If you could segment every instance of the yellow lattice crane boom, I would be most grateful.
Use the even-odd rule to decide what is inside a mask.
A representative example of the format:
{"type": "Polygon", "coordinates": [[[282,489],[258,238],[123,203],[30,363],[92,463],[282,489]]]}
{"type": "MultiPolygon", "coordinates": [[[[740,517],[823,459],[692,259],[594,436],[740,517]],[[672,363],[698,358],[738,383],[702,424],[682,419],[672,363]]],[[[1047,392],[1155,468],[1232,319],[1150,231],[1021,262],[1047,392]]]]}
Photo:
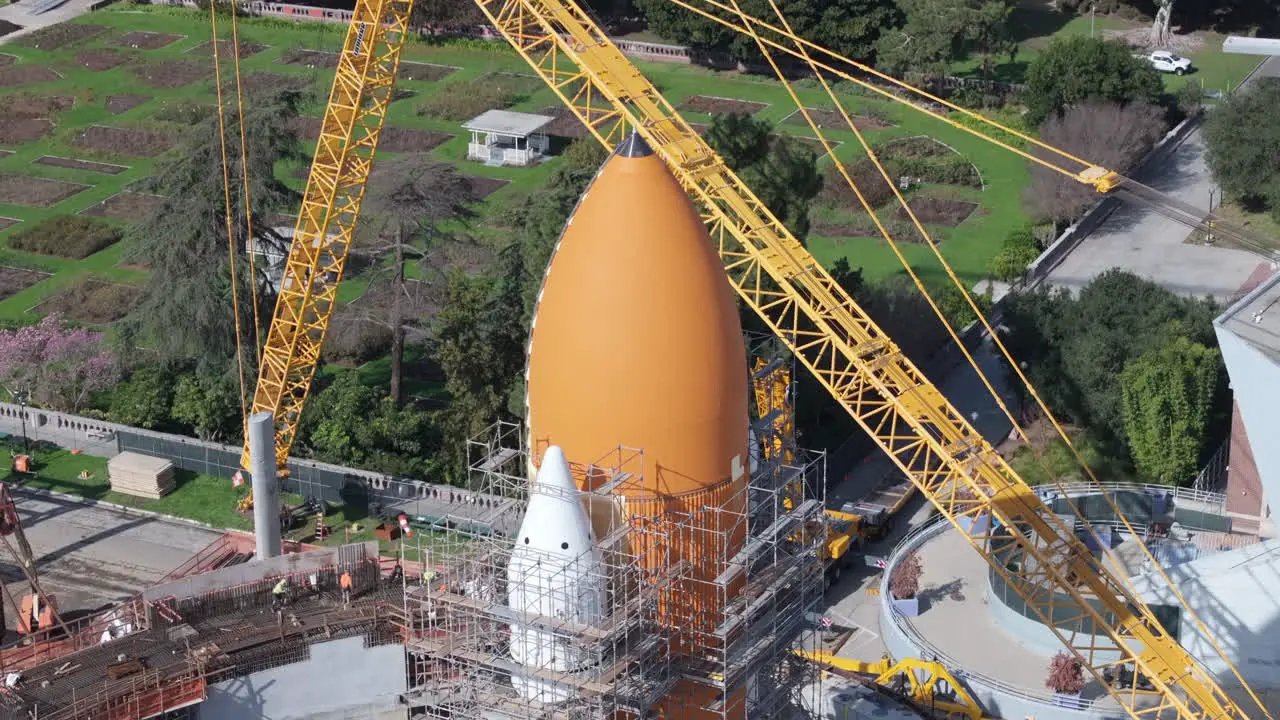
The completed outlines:
{"type": "MultiPolygon", "coordinates": [[[[343,45],[281,283],[278,298],[261,359],[252,412],[271,411],[275,417],[277,464],[284,469],[318,362],[385,117],[407,31],[413,0],[358,0],[343,45]]],[[[249,469],[247,437],[241,464],[249,469]]]]}
{"type": "Polygon", "coordinates": [[[475,0],[490,21],[601,142],[610,147],[631,128],[640,133],[700,205],[733,287],[935,506],[1010,585],[1019,591],[1037,616],[1132,717],[1246,718],[1208,672],[1169,635],[1139,598],[1118,582],[978,433],[693,130],[580,8],[563,0],[475,0]],[[1104,675],[1121,663],[1137,668],[1132,688],[1116,690],[1104,675]],[[996,517],[999,529],[977,532],[963,528],[956,520],[985,514],[996,517]],[[1138,672],[1158,690],[1155,694],[1138,693],[1138,672]],[[1074,622],[1095,632],[1066,631],[1074,622]],[[1070,619],[1061,617],[1063,604],[1072,608],[1070,619]]]}

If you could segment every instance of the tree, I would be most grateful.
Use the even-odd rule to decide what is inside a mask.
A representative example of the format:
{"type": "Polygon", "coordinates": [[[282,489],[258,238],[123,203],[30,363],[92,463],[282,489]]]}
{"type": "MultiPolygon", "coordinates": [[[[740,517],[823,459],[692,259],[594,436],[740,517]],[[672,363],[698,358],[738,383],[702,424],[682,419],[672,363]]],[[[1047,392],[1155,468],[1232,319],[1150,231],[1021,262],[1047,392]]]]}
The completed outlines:
{"type": "Polygon", "coordinates": [[[1030,228],[1021,228],[1010,233],[1003,242],[1001,251],[990,261],[989,272],[998,279],[1010,283],[1023,275],[1029,264],[1035,261],[1040,253],[1040,248],[1030,228]]]}
{"type": "MultiPolygon", "coordinates": [[[[902,18],[893,0],[831,0],[824,2],[809,0],[779,0],[776,4],[798,35],[854,60],[869,60],[873,58],[876,41],[884,28],[896,27],[902,18]]],[[[636,6],[647,19],[650,30],[669,41],[689,46],[700,53],[716,52],[726,54],[735,62],[754,63],[763,59],[753,38],[735,33],[716,22],[679,7],[665,0],[636,0],[636,6]]],[[[766,0],[745,0],[739,4],[745,13],[774,24],[779,24],[775,13],[766,0]]],[[[736,14],[711,8],[705,9],[740,25],[736,14]]]]}
{"type": "Polygon", "coordinates": [[[300,449],[323,461],[351,465],[391,475],[423,477],[434,468],[426,450],[436,447],[428,415],[410,406],[400,407],[381,389],[363,385],[355,372],[344,372],[330,385],[314,395],[305,409],[299,440],[300,449]]]}
{"type": "Polygon", "coordinates": [[[12,392],[26,393],[31,400],[42,406],[57,410],[77,412],[83,408],[91,393],[108,389],[118,378],[118,364],[106,347],[101,333],[79,328],[64,328],[60,314],[47,315],[38,325],[0,332],[0,384],[12,392]]]}
{"type": "Polygon", "coordinates": [[[476,3],[461,3],[454,0],[421,0],[414,4],[410,23],[416,27],[422,27],[435,32],[447,32],[455,30],[464,30],[485,23],[485,18],[476,3]]]}
{"type": "Polygon", "coordinates": [[[1280,221],[1280,120],[1280,78],[1259,78],[1249,87],[1227,97],[1208,117],[1204,129],[1209,167],[1225,193],[1254,205],[1269,206],[1273,217],[1280,221]]]}
{"type": "Polygon", "coordinates": [[[170,415],[174,421],[187,425],[201,440],[235,442],[242,436],[241,417],[237,381],[229,370],[218,371],[211,368],[204,368],[179,375],[174,385],[170,415]]]}
{"type": "Polygon", "coordinates": [[[798,237],[804,239],[809,227],[808,212],[813,199],[821,192],[823,180],[818,170],[814,153],[794,138],[773,136],[769,123],[741,114],[725,114],[714,116],[705,136],[710,145],[753,191],[766,206],[798,237]]]}
{"type": "Polygon", "coordinates": [[[112,421],[136,427],[153,428],[165,424],[170,418],[174,385],[172,374],[162,365],[152,364],[136,368],[127,381],[116,386],[111,394],[109,416],[112,421]]]}
{"type": "Polygon", "coordinates": [[[1163,91],[1163,83],[1157,72],[1146,62],[1132,56],[1128,47],[1121,43],[1080,36],[1053,39],[1046,49],[1032,60],[1027,70],[1027,87],[1023,96],[1027,106],[1027,120],[1035,125],[1072,106],[1090,100],[1100,100],[1123,104],[1134,102],[1158,103],[1163,91]]]}
{"type": "Polygon", "coordinates": [[[1175,4],[1175,0],[1152,0],[1156,7],[1149,43],[1153,47],[1159,48],[1165,46],[1170,38],[1170,25],[1175,4]]]}
{"type": "Polygon", "coordinates": [[[878,65],[895,73],[916,72],[932,77],[945,75],[948,63],[976,52],[985,58],[1009,52],[1014,45],[1009,38],[1009,20],[1014,4],[1006,0],[899,0],[898,4],[906,19],[904,26],[888,32],[880,39],[878,46],[878,65]]]}
{"type": "MultiPolygon", "coordinates": [[[[1063,113],[1051,117],[1044,123],[1040,135],[1045,143],[1119,172],[1127,171],[1150,150],[1163,134],[1166,128],[1163,113],[1159,108],[1142,102],[1135,102],[1123,105],[1116,102],[1092,100],[1066,109],[1063,113]]],[[[1076,219],[1089,207],[1098,200],[1099,194],[1093,187],[1038,164],[1031,164],[1032,183],[1026,190],[1025,203],[1036,219],[1067,225],[1076,219]]],[[[1032,153],[1051,162],[1060,159],[1039,148],[1034,148],[1032,153]]]]}
{"type": "Polygon", "coordinates": [[[1051,658],[1048,674],[1045,681],[1046,687],[1057,693],[1069,695],[1079,694],[1085,686],[1086,682],[1083,675],[1083,668],[1078,659],[1064,651],[1060,651],[1051,658]]]}
{"type": "Polygon", "coordinates": [[[1125,427],[1136,468],[1150,481],[1171,485],[1186,484],[1194,479],[1209,438],[1209,426],[1215,403],[1223,394],[1222,362],[1219,352],[1177,336],[1172,342],[1158,349],[1149,351],[1127,365],[1121,375],[1122,407],[1125,427]]]}
{"type": "Polygon", "coordinates": [[[914,598],[919,591],[922,572],[922,565],[917,551],[911,551],[901,558],[892,571],[889,580],[889,587],[894,599],[903,600],[914,598]]]}
{"type": "MultiPolygon", "coordinates": [[[[164,360],[233,356],[236,345],[223,181],[219,132],[216,120],[209,120],[194,130],[181,156],[163,167],[154,182],[168,197],[162,210],[149,219],[130,226],[126,233],[127,259],[151,267],[146,292],[137,310],[122,325],[127,345],[136,342],[152,345],[164,360]]],[[[297,116],[300,97],[295,93],[283,93],[257,98],[246,116],[247,154],[256,244],[287,253],[287,245],[264,221],[272,213],[295,211],[299,196],[276,178],[274,170],[279,161],[304,161],[298,138],[289,129],[290,120],[297,116]]],[[[259,291],[259,316],[265,324],[270,318],[273,301],[264,263],[258,263],[259,278],[249,278],[243,184],[238,152],[229,152],[229,182],[233,206],[234,245],[237,258],[241,324],[249,346],[245,356],[252,368],[253,321],[251,283],[256,281],[259,291]]],[[[226,124],[228,151],[239,148],[238,122],[232,110],[226,124]]]]}

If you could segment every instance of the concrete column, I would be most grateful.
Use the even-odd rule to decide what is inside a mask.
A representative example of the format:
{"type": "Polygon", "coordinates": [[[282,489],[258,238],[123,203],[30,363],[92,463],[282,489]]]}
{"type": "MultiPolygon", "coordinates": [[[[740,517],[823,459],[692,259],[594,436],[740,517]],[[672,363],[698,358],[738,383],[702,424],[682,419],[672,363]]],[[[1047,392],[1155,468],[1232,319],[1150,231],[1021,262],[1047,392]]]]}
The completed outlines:
{"type": "Polygon", "coordinates": [[[275,454],[273,414],[266,410],[250,417],[248,424],[256,549],[256,559],[260,560],[278,556],[282,553],[282,545],[280,521],[280,499],[275,454]]]}

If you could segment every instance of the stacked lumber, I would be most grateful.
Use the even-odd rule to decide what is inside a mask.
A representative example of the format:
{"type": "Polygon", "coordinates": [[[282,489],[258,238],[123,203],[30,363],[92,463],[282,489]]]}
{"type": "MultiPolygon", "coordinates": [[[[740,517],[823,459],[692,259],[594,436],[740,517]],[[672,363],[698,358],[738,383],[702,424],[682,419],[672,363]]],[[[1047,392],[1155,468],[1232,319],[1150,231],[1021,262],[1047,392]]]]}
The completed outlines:
{"type": "Polygon", "coordinates": [[[152,457],[131,452],[124,452],[108,461],[108,472],[111,487],[113,491],[144,498],[157,499],[169,492],[174,486],[174,464],[166,459],[152,457]]]}

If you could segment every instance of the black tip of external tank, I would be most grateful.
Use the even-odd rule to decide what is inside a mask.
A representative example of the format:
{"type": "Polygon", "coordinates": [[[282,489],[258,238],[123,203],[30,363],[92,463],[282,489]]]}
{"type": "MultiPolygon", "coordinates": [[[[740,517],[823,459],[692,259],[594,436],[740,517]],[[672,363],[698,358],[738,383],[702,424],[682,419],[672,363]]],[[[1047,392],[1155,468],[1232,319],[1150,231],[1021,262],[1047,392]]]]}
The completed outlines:
{"type": "Polygon", "coordinates": [[[637,132],[633,131],[632,134],[619,144],[616,149],[616,154],[624,157],[635,158],[648,156],[653,154],[653,150],[637,132]]]}

